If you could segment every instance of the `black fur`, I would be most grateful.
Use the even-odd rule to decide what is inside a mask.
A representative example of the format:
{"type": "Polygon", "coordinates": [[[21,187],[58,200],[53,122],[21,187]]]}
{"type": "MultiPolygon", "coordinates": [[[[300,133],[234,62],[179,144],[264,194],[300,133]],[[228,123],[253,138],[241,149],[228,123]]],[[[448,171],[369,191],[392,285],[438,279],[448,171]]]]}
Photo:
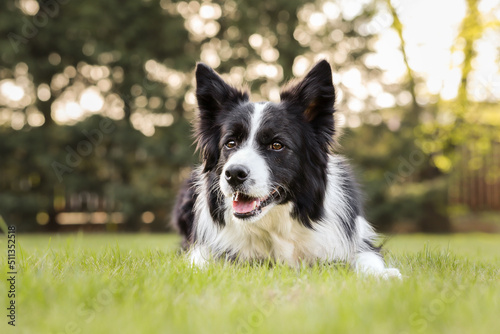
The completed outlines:
{"type": "Polygon", "coordinates": [[[314,66],[304,79],[298,83],[287,88],[281,93],[282,106],[298,120],[289,125],[295,127],[291,130],[300,137],[300,146],[297,153],[301,159],[297,177],[292,188],[294,207],[293,215],[301,221],[305,226],[313,228],[311,221],[320,220],[323,216],[323,203],[327,182],[327,175],[328,153],[333,142],[334,128],[334,111],[335,94],[330,65],[324,60],[314,66]]]}
{"type": "Polygon", "coordinates": [[[349,238],[352,238],[355,232],[356,227],[355,224],[355,220],[357,216],[363,216],[362,203],[361,192],[359,191],[359,187],[348,164],[344,163],[341,169],[340,168],[342,174],[340,178],[344,181],[341,184],[341,188],[343,192],[347,198],[347,202],[349,203],[346,214],[345,216],[341,216],[341,222],[345,231],[346,231],[349,238]]]}
{"type": "Polygon", "coordinates": [[[194,228],[195,223],[194,212],[194,205],[198,195],[195,190],[195,173],[193,172],[189,179],[185,182],[180,191],[173,211],[171,224],[184,238],[181,246],[186,249],[195,241],[194,228]]]}
{"type": "Polygon", "coordinates": [[[382,250],[382,246],[375,246],[371,241],[367,240],[363,240],[367,248],[368,249],[373,252],[378,253],[376,254],[381,254],[382,250]]]}
{"type": "Polygon", "coordinates": [[[209,190],[207,195],[208,197],[209,210],[213,220],[220,226],[225,226],[224,215],[224,209],[225,211],[224,203],[222,199],[223,195],[217,186],[219,177],[215,172],[208,172],[207,183],[210,185],[209,190]]]}
{"type": "Polygon", "coordinates": [[[248,101],[248,94],[240,91],[226,84],[223,80],[214,70],[202,63],[198,63],[196,70],[196,79],[197,83],[196,94],[199,110],[199,120],[197,126],[196,136],[198,143],[198,148],[201,152],[204,164],[204,172],[212,171],[218,162],[219,158],[220,149],[219,149],[221,118],[227,117],[230,111],[238,105],[244,102],[248,101]]]}

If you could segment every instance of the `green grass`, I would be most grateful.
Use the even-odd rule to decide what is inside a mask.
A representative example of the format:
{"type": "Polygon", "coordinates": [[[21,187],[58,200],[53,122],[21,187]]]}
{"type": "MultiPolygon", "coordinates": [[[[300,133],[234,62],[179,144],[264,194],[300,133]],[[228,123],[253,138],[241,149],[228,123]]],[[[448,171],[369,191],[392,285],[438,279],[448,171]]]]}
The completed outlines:
{"type": "MultiPolygon", "coordinates": [[[[182,255],[177,254],[178,237],[170,235],[74,235],[18,235],[17,320],[15,331],[7,325],[5,307],[1,315],[0,333],[261,333],[493,333],[500,327],[500,235],[397,236],[386,242],[387,256],[391,264],[399,268],[405,277],[402,281],[360,278],[345,267],[320,265],[295,270],[284,266],[213,264],[205,272],[190,269],[182,255]]],[[[6,239],[4,234],[0,242],[2,264],[0,298],[7,302],[5,261],[6,239]]]]}

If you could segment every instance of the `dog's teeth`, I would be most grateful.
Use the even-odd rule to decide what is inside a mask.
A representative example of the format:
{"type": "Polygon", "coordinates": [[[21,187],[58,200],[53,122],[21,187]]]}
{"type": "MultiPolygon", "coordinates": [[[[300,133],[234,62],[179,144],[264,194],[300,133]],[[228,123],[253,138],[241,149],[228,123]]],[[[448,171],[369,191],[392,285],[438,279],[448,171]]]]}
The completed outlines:
{"type": "Polygon", "coordinates": [[[252,210],[256,210],[255,209],[257,206],[257,201],[253,201],[253,205],[252,210]]]}
{"type": "Polygon", "coordinates": [[[238,201],[239,195],[239,194],[237,191],[234,195],[233,193],[233,201],[238,201]]]}

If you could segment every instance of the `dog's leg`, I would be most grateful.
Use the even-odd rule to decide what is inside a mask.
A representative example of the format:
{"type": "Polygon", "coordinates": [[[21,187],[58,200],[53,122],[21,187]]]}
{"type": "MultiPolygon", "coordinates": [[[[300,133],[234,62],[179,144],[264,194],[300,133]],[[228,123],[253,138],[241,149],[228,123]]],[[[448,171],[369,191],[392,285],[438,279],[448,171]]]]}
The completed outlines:
{"type": "Polygon", "coordinates": [[[357,273],[371,275],[381,277],[387,279],[392,277],[396,277],[401,279],[402,277],[398,269],[394,268],[386,268],[383,260],[381,256],[375,252],[369,251],[364,251],[366,252],[361,252],[356,255],[355,264],[355,269],[357,273]]]}
{"type": "Polygon", "coordinates": [[[203,245],[197,244],[189,251],[189,260],[192,266],[195,267],[199,268],[203,268],[207,266],[209,262],[213,257],[208,247],[203,245]]]}
{"type": "Polygon", "coordinates": [[[376,234],[371,226],[364,217],[358,216],[356,221],[358,234],[360,242],[360,245],[354,260],[354,266],[357,273],[371,275],[381,277],[386,279],[392,277],[402,278],[402,277],[398,269],[394,268],[387,268],[382,257],[370,241],[376,239],[376,234]]]}

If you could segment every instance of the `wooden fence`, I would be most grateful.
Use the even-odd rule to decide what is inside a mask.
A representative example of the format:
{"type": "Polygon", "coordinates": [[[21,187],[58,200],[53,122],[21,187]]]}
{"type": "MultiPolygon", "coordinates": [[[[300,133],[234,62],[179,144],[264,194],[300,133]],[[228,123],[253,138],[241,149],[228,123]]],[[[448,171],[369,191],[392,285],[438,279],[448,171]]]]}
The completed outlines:
{"type": "Polygon", "coordinates": [[[490,153],[486,158],[479,158],[465,147],[460,148],[460,153],[463,157],[461,163],[456,167],[450,180],[449,195],[449,203],[452,205],[465,205],[474,211],[500,211],[500,143],[494,144],[490,153]]]}

